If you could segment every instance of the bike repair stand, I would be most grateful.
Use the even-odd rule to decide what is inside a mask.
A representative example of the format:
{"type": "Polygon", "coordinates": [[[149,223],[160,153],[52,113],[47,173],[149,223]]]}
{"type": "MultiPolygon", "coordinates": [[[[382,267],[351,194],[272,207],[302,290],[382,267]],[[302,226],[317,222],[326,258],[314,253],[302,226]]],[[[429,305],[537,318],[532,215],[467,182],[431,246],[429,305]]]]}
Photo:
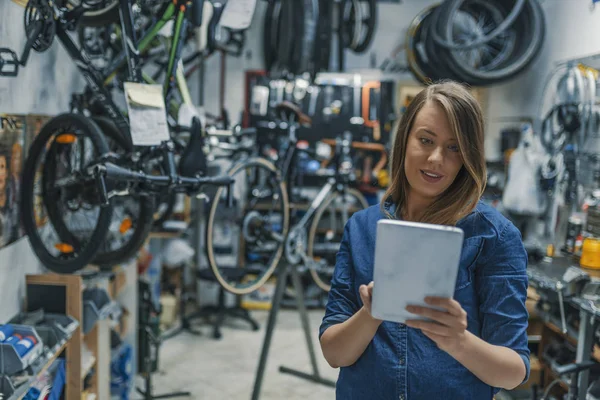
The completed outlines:
{"type": "Polygon", "coordinates": [[[191,392],[176,392],[159,395],[153,395],[152,378],[152,363],[153,359],[152,354],[157,354],[161,342],[161,338],[154,335],[150,321],[150,317],[153,312],[159,313],[153,302],[150,287],[146,282],[139,281],[139,289],[140,313],[139,317],[140,325],[138,328],[142,334],[140,340],[140,348],[142,345],[144,350],[143,365],[143,371],[138,372],[144,377],[145,383],[145,391],[136,387],[137,392],[142,395],[144,400],[149,400],[182,397],[191,397],[191,392]],[[155,351],[151,351],[154,346],[155,351]]]}
{"type": "Polygon", "coordinates": [[[307,312],[305,306],[303,289],[297,267],[284,261],[277,268],[278,270],[276,288],[271,310],[270,311],[264,340],[253,390],[252,400],[258,400],[260,393],[270,346],[278,312],[282,301],[288,275],[291,275],[296,294],[296,301],[304,331],[313,372],[312,374],[299,371],[283,366],[278,367],[280,372],[291,374],[310,381],[332,387],[335,387],[335,382],[321,377],[318,369],[307,312]]]}
{"type": "Polygon", "coordinates": [[[185,278],[186,266],[188,263],[181,264],[180,283],[179,308],[179,320],[180,324],[177,328],[170,330],[161,335],[161,339],[164,341],[172,338],[181,333],[186,332],[196,336],[201,336],[201,332],[194,329],[190,323],[190,318],[186,314],[187,293],[185,289],[186,285],[185,278]]]}

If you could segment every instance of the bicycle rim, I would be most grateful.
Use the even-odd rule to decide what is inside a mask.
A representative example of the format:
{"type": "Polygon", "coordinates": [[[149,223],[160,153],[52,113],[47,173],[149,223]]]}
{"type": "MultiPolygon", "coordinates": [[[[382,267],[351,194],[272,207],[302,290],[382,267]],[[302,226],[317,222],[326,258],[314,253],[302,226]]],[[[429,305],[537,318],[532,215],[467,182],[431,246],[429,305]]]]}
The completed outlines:
{"type": "Polygon", "coordinates": [[[275,270],[283,253],[283,248],[289,225],[289,205],[285,183],[280,180],[278,170],[272,163],[260,158],[253,158],[235,166],[228,173],[235,181],[232,194],[234,201],[233,208],[227,208],[225,200],[225,189],[221,187],[216,190],[209,213],[206,229],[206,245],[208,262],[216,279],[225,290],[238,295],[250,293],[261,287],[271,276],[275,270]],[[231,268],[247,268],[246,280],[240,282],[230,281],[223,271],[231,268]],[[227,238],[238,238],[244,238],[243,243],[227,243],[227,238]],[[233,251],[237,248],[238,252],[233,251]]]}
{"type": "Polygon", "coordinates": [[[97,202],[98,194],[95,180],[87,178],[83,171],[101,155],[107,152],[108,148],[97,125],[85,117],[77,114],[64,114],[50,120],[42,129],[31,145],[23,172],[22,201],[21,205],[23,225],[35,253],[45,266],[56,273],[72,273],[86,266],[93,258],[108,229],[112,212],[112,206],[101,207],[97,202]]]}
{"type": "Polygon", "coordinates": [[[318,269],[310,268],[310,273],[315,283],[322,289],[328,292],[331,287],[331,279],[335,265],[336,256],[338,252],[343,235],[345,226],[349,218],[356,212],[365,209],[369,207],[368,203],[364,196],[357,189],[348,189],[345,196],[338,192],[330,196],[319,208],[314,217],[309,231],[307,253],[310,258],[316,261],[319,265],[318,269]]]}

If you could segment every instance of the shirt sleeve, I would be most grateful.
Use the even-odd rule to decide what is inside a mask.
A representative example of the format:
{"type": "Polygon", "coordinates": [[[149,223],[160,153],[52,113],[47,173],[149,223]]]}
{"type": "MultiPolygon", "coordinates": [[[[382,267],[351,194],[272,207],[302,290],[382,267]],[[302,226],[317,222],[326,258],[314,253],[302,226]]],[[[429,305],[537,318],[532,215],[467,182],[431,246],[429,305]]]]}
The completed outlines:
{"type": "Polygon", "coordinates": [[[328,295],[328,301],[325,310],[325,314],[319,330],[319,340],[326,329],[333,325],[341,323],[347,320],[359,310],[359,303],[354,288],[355,277],[350,248],[350,225],[354,222],[352,216],[346,224],[339,251],[336,256],[336,263],[331,283],[331,288],[328,295]]]}
{"type": "Polygon", "coordinates": [[[528,380],[530,372],[530,354],[527,331],[529,315],[526,306],[528,279],[526,271],[527,265],[527,254],[522,241],[520,233],[512,223],[508,223],[499,235],[495,246],[489,250],[476,271],[477,294],[479,299],[479,315],[482,322],[481,331],[481,338],[491,344],[510,348],[520,355],[525,365],[526,371],[524,382],[528,380]]]}

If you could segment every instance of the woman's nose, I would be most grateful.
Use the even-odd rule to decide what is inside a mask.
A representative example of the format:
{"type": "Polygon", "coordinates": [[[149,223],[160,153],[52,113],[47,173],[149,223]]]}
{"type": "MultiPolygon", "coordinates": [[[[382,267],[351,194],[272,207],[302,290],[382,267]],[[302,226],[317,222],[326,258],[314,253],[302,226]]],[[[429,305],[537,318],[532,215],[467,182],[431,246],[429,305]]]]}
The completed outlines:
{"type": "Polygon", "coordinates": [[[435,164],[441,164],[443,160],[443,150],[441,147],[437,147],[433,149],[428,158],[428,162],[435,164]]]}

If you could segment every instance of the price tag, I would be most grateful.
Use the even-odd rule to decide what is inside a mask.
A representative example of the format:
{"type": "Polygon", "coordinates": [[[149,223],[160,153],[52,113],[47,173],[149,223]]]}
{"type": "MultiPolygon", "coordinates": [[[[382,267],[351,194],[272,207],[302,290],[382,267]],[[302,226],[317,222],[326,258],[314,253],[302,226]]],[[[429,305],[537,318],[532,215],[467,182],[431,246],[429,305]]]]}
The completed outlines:
{"type": "Polygon", "coordinates": [[[136,146],[149,146],[158,145],[165,141],[170,140],[165,104],[161,85],[152,85],[129,82],[125,82],[124,85],[126,96],[126,101],[129,114],[130,128],[132,143],[136,146]]]}
{"type": "Polygon", "coordinates": [[[223,27],[229,28],[233,30],[243,30],[249,27],[255,11],[257,0],[228,0],[223,11],[219,24],[223,27]]]}

